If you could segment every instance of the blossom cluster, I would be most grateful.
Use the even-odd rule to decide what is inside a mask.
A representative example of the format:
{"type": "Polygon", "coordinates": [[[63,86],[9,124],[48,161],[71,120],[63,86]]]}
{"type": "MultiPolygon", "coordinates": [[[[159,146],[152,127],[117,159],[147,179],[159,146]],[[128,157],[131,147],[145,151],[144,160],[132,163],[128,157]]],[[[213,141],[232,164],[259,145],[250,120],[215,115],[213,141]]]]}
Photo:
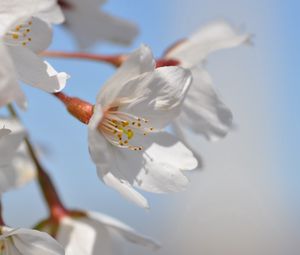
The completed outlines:
{"type": "Polygon", "coordinates": [[[105,184],[119,192],[124,197],[142,208],[150,208],[148,201],[138,190],[156,193],[165,193],[183,191],[188,184],[187,172],[201,167],[198,145],[189,136],[201,136],[212,141],[225,137],[232,127],[233,115],[214,88],[213,81],[205,67],[205,61],[209,54],[222,49],[237,47],[250,41],[250,35],[240,33],[229,24],[223,21],[212,22],[185,39],[171,45],[160,58],[155,58],[149,46],[143,44],[133,52],[110,56],[78,52],[54,52],[46,51],[52,40],[52,26],[64,26],[74,37],[80,49],[87,49],[95,43],[102,42],[129,45],[135,38],[138,33],[138,28],[134,23],[113,16],[99,9],[106,1],[100,0],[2,0],[0,4],[0,108],[7,108],[11,116],[0,117],[0,190],[1,194],[35,179],[38,183],[49,210],[49,217],[37,223],[33,229],[13,228],[7,226],[0,214],[0,254],[50,254],[69,254],[82,255],[113,254],[115,248],[113,242],[116,237],[121,237],[130,242],[156,249],[160,246],[157,242],[146,236],[140,234],[130,227],[114,218],[97,212],[68,209],[62,202],[50,177],[40,161],[38,152],[30,141],[29,132],[22,124],[14,107],[14,102],[22,110],[26,110],[28,102],[19,82],[32,86],[56,97],[76,119],[87,125],[89,154],[96,167],[98,177],[105,184]],[[63,90],[72,76],[62,71],[58,71],[49,63],[44,60],[44,56],[68,58],[82,58],[109,63],[116,67],[116,71],[100,89],[93,104],[79,98],[66,95],[63,90]]]}

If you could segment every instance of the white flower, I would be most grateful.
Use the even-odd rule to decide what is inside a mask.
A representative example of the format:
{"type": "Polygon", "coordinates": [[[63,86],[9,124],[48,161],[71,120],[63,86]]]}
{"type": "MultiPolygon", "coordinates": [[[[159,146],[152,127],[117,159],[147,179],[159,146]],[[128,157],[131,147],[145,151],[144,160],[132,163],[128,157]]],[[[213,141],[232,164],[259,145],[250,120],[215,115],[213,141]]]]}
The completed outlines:
{"type": "Polygon", "coordinates": [[[68,255],[95,255],[102,254],[107,255],[116,254],[120,254],[116,249],[117,240],[121,237],[129,242],[155,249],[159,248],[159,245],[151,239],[136,232],[135,230],[121,222],[109,216],[94,212],[89,212],[84,216],[71,218],[67,216],[62,219],[60,223],[58,232],[56,236],[57,241],[65,247],[66,253],[68,255]]]}
{"type": "Polygon", "coordinates": [[[66,27],[70,30],[77,40],[80,47],[89,47],[97,41],[101,42],[106,41],[124,44],[129,44],[136,36],[138,32],[136,25],[123,19],[112,16],[99,9],[99,5],[103,4],[107,1],[101,0],[57,0],[63,10],[66,18],[66,27]]]}
{"type": "Polygon", "coordinates": [[[16,119],[10,118],[0,118],[0,125],[4,126],[8,129],[2,129],[0,130],[3,134],[0,139],[0,194],[14,188],[17,188],[21,186],[34,179],[36,175],[36,169],[26,150],[24,142],[22,145],[22,142],[25,136],[26,132],[23,126],[16,119]]]}
{"type": "Polygon", "coordinates": [[[228,24],[224,22],[216,22],[207,25],[189,38],[171,48],[166,54],[165,58],[179,61],[182,67],[189,68],[192,73],[193,81],[190,89],[183,104],[182,112],[178,118],[173,122],[175,131],[182,139],[186,140],[187,135],[190,129],[198,134],[201,134],[210,140],[216,140],[221,137],[225,136],[232,126],[232,113],[224,104],[214,89],[212,80],[210,76],[203,66],[206,58],[209,54],[221,49],[230,48],[249,42],[250,38],[249,34],[239,34],[228,24]]]}
{"type": "Polygon", "coordinates": [[[110,80],[103,86],[98,95],[93,115],[89,123],[89,149],[92,158],[97,167],[98,174],[105,183],[114,188],[127,198],[143,207],[149,207],[146,199],[132,187],[132,185],[144,190],[157,193],[177,191],[184,189],[188,182],[187,178],[183,175],[182,170],[194,169],[197,165],[197,161],[189,150],[172,135],[162,131],[180,112],[181,104],[183,100],[191,82],[191,75],[188,71],[179,67],[164,67],[155,69],[155,62],[149,48],[142,46],[140,49],[131,54],[110,80]]]}
{"type": "Polygon", "coordinates": [[[40,17],[48,21],[56,22],[63,18],[57,14],[58,6],[54,5],[55,1],[45,0],[2,0],[0,7],[0,57],[6,61],[1,61],[0,68],[1,79],[0,86],[0,107],[14,99],[23,109],[26,105],[25,97],[16,81],[17,78],[25,83],[35,87],[40,88],[50,93],[59,91],[65,86],[68,75],[64,73],[57,73],[48,63],[43,61],[37,54],[48,47],[52,39],[52,32],[50,24],[38,17],[40,17]]]}
{"type": "Polygon", "coordinates": [[[11,255],[61,255],[65,254],[64,250],[59,243],[47,234],[39,231],[28,229],[24,229],[20,228],[18,229],[14,229],[7,227],[1,227],[0,244],[0,254],[11,255]]]}

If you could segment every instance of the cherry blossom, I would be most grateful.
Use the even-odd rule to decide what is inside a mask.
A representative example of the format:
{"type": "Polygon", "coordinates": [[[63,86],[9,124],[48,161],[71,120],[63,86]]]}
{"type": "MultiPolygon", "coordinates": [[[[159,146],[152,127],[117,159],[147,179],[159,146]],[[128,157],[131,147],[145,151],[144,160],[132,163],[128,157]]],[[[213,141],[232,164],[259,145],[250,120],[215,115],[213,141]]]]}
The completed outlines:
{"type": "Polygon", "coordinates": [[[169,49],[163,59],[171,61],[178,62],[180,66],[187,68],[191,71],[193,77],[193,81],[190,89],[183,104],[181,115],[173,122],[174,129],[177,135],[189,143],[193,143],[193,141],[187,140],[188,134],[191,130],[197,134],[200,134],[210,140],[216,140],[226,135],[232,126],[232,114],[230,110],[222,101],[220,97],[213,87],[213,81],[209,74],[205,69],[204,64],[208,55],[218,50],[236,47],[250,42],[250,34],[239,34],[232,26],[225,22],[213,22],[204,27],[187,39],[179,42],[169,49]]]}
{"type": "Polygon", "coordinates": [[[161,193],[179,191],[183,190],[188,185],[188,180],[181,171],[194,169],[197,165],[197,161],[190,150],[185,147],[176,137],[162,130],[179,115],[181,106],[192,80],[190,72],[180,67],[164,67],[155,69],[155,62],[149,47],[141,46],[138,50],[132,53],[115,74],[101,89],[98,95],[93,115],[89,123],[89,149],[92,158],[97,167],[99,177],[108,185],[114,188],[127,198],[142,207],[148,207],[147,201],[141,194],[134,190],[132,186],[151,192],[161,193]]]}
{"type": "Polygon", "coordinates": [[[26,101],[24,95],[16,81],[18,79],[27,84],[44,90],[48,92],[54,92],[59,91],[65,86],[68,75],[65,73],[57,73],[49,63],[43,61],[38,55],[38,53],[48,48],[52,38],[52,32],[50,22],[54,22],[63,21],[63,17],[54,1],[50,0],[5,0],[1,2],[0,11],[0,58],[6,60],[1,62],[0,69],[1,80],[0,87],[0,107],[14,100],[22,107],[26,108],[26,101]]]}

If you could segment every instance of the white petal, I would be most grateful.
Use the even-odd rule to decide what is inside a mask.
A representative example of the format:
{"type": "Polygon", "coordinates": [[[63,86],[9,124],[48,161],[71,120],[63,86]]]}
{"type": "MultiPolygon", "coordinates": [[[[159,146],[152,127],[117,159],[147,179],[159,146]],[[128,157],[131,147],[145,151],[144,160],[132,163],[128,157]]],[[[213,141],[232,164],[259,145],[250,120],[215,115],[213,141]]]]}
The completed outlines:
{"type": "Polygon", "coordinates": [[[149,72],[134,79],[133,79],[123,86],[125,89],[118,94],[119,98],[124,98],[128,97],[127,103],[120,107],[119,111],[126,112],[149,120],[150,125],[157,129],[163,128],[170,123],[173,119],[179,115],[181,109],[181,105],[192,81],[191,75],[188,70],[178,67],[163,67],[155,69],[153,72],[149,72]]]}
{"type": "Polygon", "coordinates": [[[141,47],[132,53],[130,54],[128,58],[116,72],[111,79],[107,81],[101,89],[97,97],[97,102],[102,104],[102,106],[106,106],[113,102],[120,94],[125,94],[130,97],[132,91],[124,85],[130,80],[138,76],[143,73],[153,71],[155,67],[155,61],[152,54],[151,50],[145,45],[141,45],[141,47]]]}
{"type": "Polygon", "coordinates": [[[11,133],[11,130],[10,129],[2,128],[0,130],[0,139],[5,136],[11,133]]]}
{"type": "Polygon", "coordinates": [[[138,34],[138,29],[136,25],[123,19],[118,18],[105,13],[99,10],[99,1],[85,1],[83,5],[74,2],[79,2],[77,1],[69,1],[72,7],[69,9],[66,8],[64,11],[66,18],[66,26],[72,33],[75,37],[80,47],[85,48],[91,46],[98,41],[103,42],[108,41],[120,44],[129,45],[138,34]]]}
{"type": "Polygon", "coordinates": [[[203,69],[199,67],[192,68],[193,80],[191,87],[182,106],[182,111],[178,118],[174,122],[175,129],[182,128],[191,129],[194,133],[200,134],[211,140],[216,140],[225,136],[232,126],[232,113],[224,104],[216,92],[214,91],[212,81],[208,73],[203,69]]]}
{"type": "Polygon", "coordinates": [[[34,16],[35,16],[49,23],[58,24],[63,23],[65,20],[64,14],[59,6],[58,7],[57,0],[48,0],[46,1],[39,1],[39,4],[41,4],[37,13],[36,11],[34,16]]]}
{"type": "Polygon", "coordinates": [[[60,91],[65,87],[66,81],[69,76],[64,73],[59,73],[53,72],[53,68],[51,67],[38,56],[25,47],[20,46],[18,47],[13,46],[8,48],[13,59],[16,70],[18,74],[20,80],[27,84],[44,90],[51,93],[60,91]]]}
{"type": "Polygon", "coordinates": [[[103,174],[101,166],[97,166],[99,175],[102,179],[105,184],[115,189],[122,195],[130,201],[134,202],[134,203],[143,208],[149,208],[149,205],[147,201],[140,193],[135,190],[129,182],[123,179],[121,179],[115,176],[110,172],[103,174]]]}
{"type": "Polygon", "coordinates": [[[96,165],[101,164],[104,169],[108,169],[110,167],[112,159],[111,156],[108,143],[102,134],[98,131],[97,127],[99,122],[102,117],[101,107],[99,105],[94,108],[94,113],[88,124],[88,137],[89,151],[92,159],[96,165]]]}
{"type": "Polygon", "coordinates": [[[14,187],[20,187],[26,184],[31,181],[36,177],[37,171],[36,167],[28,153],[24,141],[18,149],[12,161],[10,168],[11,173],[15,176],[15,180],[14,187]]]}
{"type": "Polygon", "coordinates": [[[26,100],[24,95],[17,81],[17,79],[15,71],[12,60],[9,55],[7,49],[0,40],[0,55],[1,59],[0,70],[0,107],[1,107],[11,102],[16,101],[19,106],[23,108],[27,107],[26,106],[26,100]]]}
{"type": "Polygon", "coordinates": [[[57,255],[61,254],[61,255],[65,254],[64,250],[58,242],[54,240],[51,236],[45,233],[39,231],[28,229],[23,229],[21,228],[16,230],[12,236],[13,240],[14,243],[17,249],[23,254],[38,255],[57,255]]]}
{"type": "Polygon", "coordinates": [[[17,149],[20,145],[26,133],[25,129],[22,126],[17,120],[11,119],[0,119],[0,125],[4,125],[5,126],[12,131],[11,133],[3,137],[1,137],[0,142],[0,166],[6,165],[11,162],[12,159],[17,149]]]}
{"type": "Polygon", "coordinates": [[[181,142],[173,135],[166,132],[159,132],[149,136],[149,140],[151,140],[151,145],[146,149],[145,154],[152,159],[148,162],[162,162],[177,168],[182,171],[188,170],[192,170],[196,168],[198,163],[192,152],[181,142]]]}
{"type": "Polygon", "coordinates": [[[109,186],[114,188],[127,198],[132,201],[136,203],[141,207],[148,208],[148,204],[145,198],[133,189],[130,184],[117,178],[108,172],[114,165],[114,159],[111,153],[111,146],[97,129],[97,124],[102,116],[99,108],[96,107],[93,115],[90,121],[88,133],[89,149],[91,157],[97,167],[99,177],[109,186]]]}
{"type": "Polygon", "coordinates": [[[40,17],[47,22],[52,23],[59,23],[63,21],[63,16],[57,4],[57,0],[21,0],[23,1],[17,0],[12,0],[8,1],[1,1],[0,10],[0,33],[2,36],[3,26],[6,30],[7,25],[12,25],[17,19],[24,18],[28,18],[32,16],[40,17]]]}
{"type": "Polygon", "coordinates": [[[4,124],[4,123],[12,129],[12,132],[9,134],[0,138],[0,194],[12,188],[16,188],[21,184],[23,184],[24,176],[24,172],[14,168],[12,167],[13,157],[15,157],[17,148],[19,147],[25,135],[25,131],[17,121],[11,125],[6,121],[0,119],[0,123],[4,124]],[[17,125],[19,124],[19,128],[17,127],[12,127],[17,125]]]}
{"type": "Polygon", "coordinates": [[[150,238],[146,236],[140,234],[135,231],[134,229],[120,221],[107,215],[101,214],[97,212],[88,212],[88,217],[97,221],[104,225],[107,228],[113,229],[114,230],[119,234],[129,241],[136,244],[145,246],[149,247],[153,249],[158,249],[160,246],[157,242],[150,238]]]}
{"type": "Polygon", "coordinates": [[[185,67],[190,67],[194,65],[199,64],[207,57],[207,55],[217,50],[235,47],[245,43],[249,42],[251,36],[247,34],[240,34],[235,31],[228,23],[220,21],[222,22],[217,22],[211,23],[201,29],[186,40],[174,47],[167,53],[166,57],[178,59],[182,61],[185,67]]]}
{"type": "Polygon", "coordinates": [[[65,247],[66,255],[92,255],[94,246],[96,241],[96,231],[94,226],[90,226],[84,222],[81,222],[79,218],[77,221],[76,219],[72,219],[68,217],[64,217],[59,227],[59,230],[56,238],[60,244],[61,244],[65,247]]]}
{"type": "Polygon", "coordinates": [[[49,24],[38,18],[33,17],[31,20],[32,21],[32,25],[30,27],[30,33],[29,31],[28,36],[29,38],[30,36],[31,40],[26,42],[26,46],[29,48],[34,52],[39,53],[42,51],[47,49],[51,43],[52,39],[52,30],[49,24]]]}
{"type": "Polygon", "coordinates": [[[118,190],[122,195],[129,197],[133,192],[134,196],[136,192],[132,189],[131,185],[147,191],[159,193],[183,191],[188,183],[187,178],[182,174],[181,170],[187,170],[197,168],[197,161],[191,152],[174,137],[166,132],[158,132],[160,133],[151,134],[147,136],[140,135],[140,138],[136,139],[136,142],[143,146],[143,151],[132,151],[128,149],[119,148],[112,146],[112,155],[114,158],[108,170],[109,172],[103,174],[104,182],[118,190]]]}

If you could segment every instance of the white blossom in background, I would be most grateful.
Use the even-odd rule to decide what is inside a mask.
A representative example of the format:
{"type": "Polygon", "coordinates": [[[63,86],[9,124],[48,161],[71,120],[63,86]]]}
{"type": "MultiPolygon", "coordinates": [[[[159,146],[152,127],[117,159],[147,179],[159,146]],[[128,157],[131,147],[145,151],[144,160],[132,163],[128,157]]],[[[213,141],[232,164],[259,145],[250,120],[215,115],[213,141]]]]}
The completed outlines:
{"type": "Polygon", "coordinates": [[[60,223],[58,232],[56,236],[57,241],[65,247],[66,255],[97,255],[101,253],[106,255],[121,254],[117,248],[117,244],[120,237],[128,242],[147,247],[154,250],[159,248],[159,245],[151,239],[138,233],[133,229],[120,221],[109,216],[95,212],[87,212],[85,217],[74,217],[72,218],[67,216],[62,219],[60,223]]]}
{"type": "Polygon", "coordinates": [[[9,190],[23,186],[36,177],[36,168],[28,154],[26,147],[23,141],[26,134],[26,131],[19,121],[13,118],[0,118],[0,125],[5,126],[5,129],[0,130],[4,135],[0,139],[0,194],[9,190]]]}
{"type": "Polygon", "coordinates": [[[0,55],[1,59],[0,70],[0,95],[0,107],[12,101],[16,101],[20,107],[26,108],[26,102],[25,97],[16,80],[18,79],[27,84],[44,90],[51,93],[59,91],[65,86],[68,75],[65,73],[57,73],[49,63],[43,61],[38,55],[38,53],[48,48],[52,39],[52,31],[50,22],[55,23],[62,22],[63,18],[62,14],[55,0],[2,0],[0,7],[0,55]]]}
{"type": "Polygon", "coordinates": [[[89,123],[89,149],[92,158],[97,167],[98,174],[105,184],[114,188],[124,196],[138,205],[147,208],[148,204],[146,199],[131,186],[147,191],[159,193],[182,191],[189,182],[182,171],[197,168],[197,161],[190,150],[185,147],[176,137],[162,130],[178,116],[181,106],[192,80],[190,72],[180,67],[164,67],[155,69],[155,61],[149,48],[143,45],[138,50],[131,54],[115,74],[101,89],[98,95],[93,115],[89,123]]]}
{"type": "Polygon", "coordinates": [[[39,231],[28,229],[23,229],[21,228],[17,229],[13,229],[5,226],[1,226],[0,229],[1,234],[0,237],[0,254],[11,255],[63,255],[65,254],[64,250],[59,243],[47,234],[39,231]]]}
{"type": "Polygon", "coordinates": [[[230,25],[224,22],[215,22],[207,25],[194,34],[189,38],[179,43],[173,47],[166,53],[165,58],[181,61],[179,65],[190,70],[193,77],[193,81],[190,89],[183,104],[181,115],[173,122],[174,129],[177,135],[190,145],[195,148],[197,144],[189,144],[193,141],[188,142],[187,135],[191,129],[195,134],[200,134],[210,140],[216,140],[226,135],[232,126],[232,114],[230,110],[222,101],[220,97],[213,87],[213,82],[210,76],[203,66],[208,55],[218,50],[223,49],[236,47],[243,44],[249,43],[250,39],[250,34],[240,34],[233,29],[230,25]]]}
{"type": "Polygon", "coordinates": [[[131,43],[138,33],[138,29],[135,24],[120,18],[115,17],[108,14],[100,9],[100,6],[104,4],[107,0],[58,0],[66,18],[65,26],[69,29],[76,39],[80,47],[85,48],[91,46],[96,42],[110,42],[127,45],[131,43]]]}

